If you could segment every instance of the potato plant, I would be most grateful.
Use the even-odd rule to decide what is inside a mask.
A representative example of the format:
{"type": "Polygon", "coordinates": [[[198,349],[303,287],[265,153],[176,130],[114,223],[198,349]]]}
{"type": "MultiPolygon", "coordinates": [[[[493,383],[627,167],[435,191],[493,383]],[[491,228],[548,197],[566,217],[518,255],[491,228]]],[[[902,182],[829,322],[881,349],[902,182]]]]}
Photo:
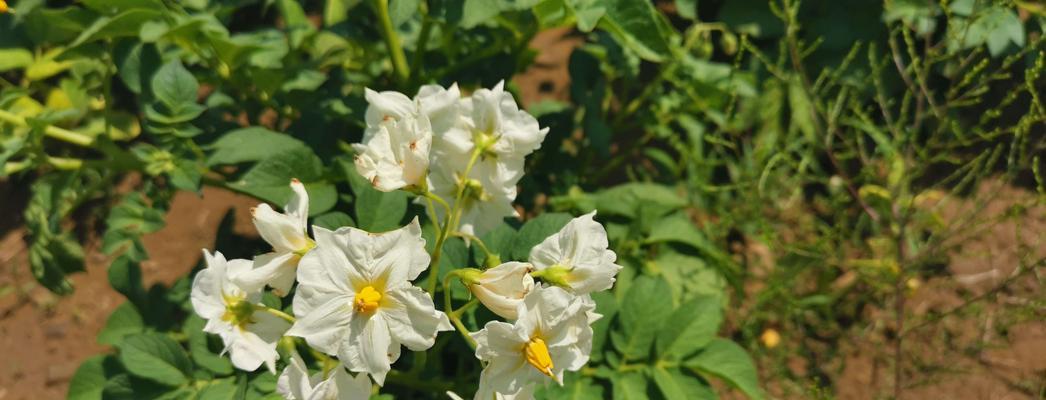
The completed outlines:
{"type": "Polygon", "coordinates": [[[949,234],[932,223],[934,213],[915,205],[940,189],[960,193],[992,173],[1023,180],[1044,194],[1039,155],[1044,147],[1042,8],[1026,2],[972,0],[867,2],[854,6],[830,1],[462,0],[83,0],[75,2],[23,0],[0,5],[0,175],[30,193],[24,214],[31,270],[40,284],[61,295],[75,290],[68,276],[84,269],[83,237],[96,226],[113,288],[126,297],[97,337],[112,350],[84,361],[69,384],[70,399],[209,399],[516,398],[715,399],[724,389],[752,399],[765,398],[748,347],[767,324],[825,322],[852,311],[851,302],[903,300],[905,281],[926,273],[949,234]],[[182,256],[201,260],[195,270],[172,285],[143,286],[140,263],[150,258],[141,237],[160,230],[175,192],[201,193],[206,185],[255,197],[252,220],[260,238],[242,241],[220,227],[215,247],[182,256]],[[516,77],[535,65],[534,36],[559,27],[580,41],[569,57],[569,99],[522,103],[516,77]],[[757,308],[736,314],[733,306],[749,295],[750,263],[735,245],[756,239],[779,245],[787,256],[772,288],[755,294],[757,308]],[[833,297],[831,283],[853,269],[868,298],[833,297]],[[799,243],[782,240],[790,205],[806,205],[799,243]]]}

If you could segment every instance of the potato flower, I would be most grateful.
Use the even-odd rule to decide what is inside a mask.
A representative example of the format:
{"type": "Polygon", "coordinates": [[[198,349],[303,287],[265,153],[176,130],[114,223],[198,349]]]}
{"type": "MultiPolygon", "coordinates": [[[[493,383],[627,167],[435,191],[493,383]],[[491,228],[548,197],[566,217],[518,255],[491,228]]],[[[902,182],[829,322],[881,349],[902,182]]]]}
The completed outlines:
{"type": "Polygon", "coordinates": [[[456,124],[435,138],[433,146],[431,190],[445,199],[454,199],[458,191],[464,188],[467,195],[464,200],[460,231],[479,236],[500,224],[503,218],[517,215],[512,203],[516,196],[516,185],[522,176],[525,157],[539,148],[549,129],[541,128],[535,118],[518,107],[511,94],[504,90],[504,82],[500,82],[492,89],[480,89],[460,102],[461,117],[456,124]],[[464,174],[475,151],[479,152],[468,174],[464,174]]]}
{"type": "Polygon", "coordinates": [[[496,314],[510,320],[518,319],[518,309],[525,297],[534,288],[534,279],[528,274],[534,269],[530,264],[519,262],[508,262],[483,271],[472,269],[462,269],[461,276],[472,293],[489,309],[496,314]]]}
{"type": "Polygon", "coordinates": [[[331,231],[313,226],[317,247],[302,258],[298,272],[299,285],[293,303],[294,312],[298,319],[286,335],[303,337],[311,347],[328,354],[335,355],[352,371],[369,373],[380,386],[399,355],[401,344],[414,351],[423,351],[432,346],[438,331],[452,330],[448,317],[442,312],[435,310],[433,302],[425,292],[410,283],[429,266],[430,257],[425,249],[420,226],[416,217],[409,225],[393,231],[376,234],[349,227],[331,231]]]}
{"type": "Polygon", "coordinates": [[[584,295],[596,291],[607,290],[614,284],[615,276],[622,266],[615,264],[616,254],[608,248],[608,240],[605,228],[593,219],[596,213],[594,212],[575,218],[569,222],[557,233],[547,238],[531,250],[529,260],[537,270],[533,275],[548,283],[562,287],[577,295],[584,295]]]}
{"type": "Polygon", "coordinates": [[[266,312],[259,311],[257,305],[261,297],[260,288],[248,290],[236,284],[232,278],[251,269],[251,261],[236,259],[229,261],[218,251],[211,255],[205,249],[203,253],[207,267],[196,275],[193,281],[191,291],[191,301],[194,311],[207,322],[203,330],[220,336],[225,344],[223,354],[228,351],[233,365],[242,370],[253,371],[264,363],[271,372],[275,374],[275,360],[279,358],[275,345],[291,325],[279,317],[266,312]]]}
{"type": "Polygon", "coordinates": [[[361,143],[352,146],[359,153],[354,160],[359,173],[377,189],[386,192],[423,183],[429,164],[429,155],[433,136],[431,124],[427,116],[420,112],[418,102],[407,97],[401,93],[389,91],[380,93],[366,88],[366,98],[369,104],[366,113],[367,126],[361,143]]]}
{"type": "Polygon", "coordinates": [[[288,400],[365,400],[369,398],[371,393],[371,383],[365,374],[359,374],[355,377],[351,376],[342,365],[336,366],[325,378],[323,373],[319,372],[310,376],[304,362],[297,353],[292,353],[290,361],[277,380],[277,392],[288,400]]]}
{"type": "Polygon", "coordinates": [[[254,257],[252,269],[235,277],[237,284],[245,288],[262,288],[266,285],[272,287],[275,294],[282,297],[289,292],[294,283],[297,266],[302,256],[313,248],[315,244],[309,237],[307,231],[308,204],[309,200],[308,194],[302,183],[296,179],[292,179],[290,186],[294,195],[284,208],[285,212],[281,214],[272,209],[268,204],[263,204],[251,209],[252,217],[255,226],[262,238],[273,247],[274,251],[254,257]]]}
{"type": "Polygon", "coordinates": [[[558,287],[535,287],[525,298],[518,312],[520,317],[512,324],[499,321],[488,322],[482,330],[471,334],[477,343],[476,357],[488,363],[481,373],[479,387],[474,399],[506,398],[529,398],[535,383],[553,381],[561,384],[564,370],[578,371],[588,360],[592,345],[593,331],[589,325],[590,315],[593,311],[594,303],[582,297],[575,296],[558,287]]]}

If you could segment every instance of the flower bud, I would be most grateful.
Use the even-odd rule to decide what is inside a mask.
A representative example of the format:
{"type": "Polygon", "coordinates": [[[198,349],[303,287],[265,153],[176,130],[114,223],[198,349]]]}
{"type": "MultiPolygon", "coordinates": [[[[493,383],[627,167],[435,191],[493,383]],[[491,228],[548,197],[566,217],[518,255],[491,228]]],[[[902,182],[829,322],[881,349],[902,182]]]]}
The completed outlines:
{"type": "Polygon", "coordinates": [[[463,274],[462,278],[466,283],[473,294],[489,309],[496,314],[507,319],[514,320],[518,317],[518,308],[523,302],[524,297],[534,288],[533,278],[528,274],[532,269],[531,264],[519,262],[508,262],[484,271],[477,276],[468,276],[472,274],[463,274]]]}

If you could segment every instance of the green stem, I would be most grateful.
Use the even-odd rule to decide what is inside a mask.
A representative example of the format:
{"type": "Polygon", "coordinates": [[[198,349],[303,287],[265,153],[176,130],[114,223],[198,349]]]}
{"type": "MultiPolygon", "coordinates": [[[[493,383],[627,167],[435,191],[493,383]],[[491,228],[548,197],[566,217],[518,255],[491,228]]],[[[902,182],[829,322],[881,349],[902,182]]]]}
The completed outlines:
{"type": "Polygon", "coordinates": [[[403,84],[407,83],[409,78],[409,71],[404,51],[402,45],[393,25],[390,17],[388,4],[389,0],[373,0],[380,22],[383,36],[388,48],[392,61],[394,71],[399,82],[403,84]]]}
{"type": "Polygon", "coordinates": [[[472,349],[475,349],[477,345],[475,341],[470,335],[468,330],[461,321],[459,311],[465,310],[465,305],[459,310],[454,310],[452,306],[451,292],[450,288],[451,280],[457,276],[456,271],[452,271],[443,279],[444,305],[444,311],[456,329],[466,341],[472,349]]]}
{"type": "MultiPolygon", "coordinates": [[[[426,190],[427,197],[435,199],[443,205],[445,209],[449,209],[449,213],[444,218],[444,223],[441,228],[441,231],[437,238],[433,252],[430,265],[430,278],[428,284],[428,289],[431,296],[435,296],[436,283],[439,278],[439,262],[441,257],[443,244],[450,235],[451,230],[457,230],[457,222],[455,217],[460,211],[465,189],[463,181],[459,186],[455,199],[453,207],[449,207],[442,199],[426,190]]],[[[480,147],[476,146],[465,169],[461,179],[467,179],[470,172],[482,151],[480,147]]]]}
{"type": "Polygon", "coordinates": [[[255,310],[260,310],[281,318],[288,322],[293,324],[296,320],[295,317],[283,312],[283,311],[268,307],[260,304],[255,304],[255,310]]]}
{"type": "MultiPolygon", "coordinates": [[[[44,128],[44,135],[57,139],[81,146],[86,147],[90,147],[94,142],[94,138],[90,136],[49,125],[44,128]]],[[[0,110],[0,121],[6,122],[18,126],[28,127],[29,123],[23,117],[7,111],[0,110]]]]}

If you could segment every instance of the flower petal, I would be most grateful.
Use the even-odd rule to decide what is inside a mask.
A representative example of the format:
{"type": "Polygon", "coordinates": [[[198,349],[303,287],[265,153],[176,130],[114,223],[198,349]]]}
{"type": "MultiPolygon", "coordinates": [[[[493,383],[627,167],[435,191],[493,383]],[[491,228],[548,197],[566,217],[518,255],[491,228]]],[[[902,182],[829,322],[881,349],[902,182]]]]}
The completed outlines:
{"type": "Polygon", "coordinates": [[[293,253],[277,253],[273,252],[254,257],[252,268],[233,277],[233,282],[248,291],[259,290],[268,285],[272,286],[276,294],[282,297],[288,293],[295,280],[297,263],[301,257],[293,253]]]}
{"type": "Polygon", "coordinates": [[[433,346],[438,331],[447,331],[453,329],[446,314],[435,309],[432,299],[420,288],[413,286],[406,286],[385,292],[387,298],[379,312],[386,320],[390,331],[394,339],[414,351],[423,351],[433,346]]]}
{"type": "Polygon", "coordinates": [[[304,186],[297,178],[291,180],[290,188],[291,187],[293,194],[290,200],[284,208],[285,212],[289,215],[297,218],[300,231],[304,232],[307,228],[308,209],[309,203],[309,197],[307,191],[304,186]]]}
{"type": "MultiPolygon", "coordinates": [[[[297,314],[298,318],[286,334],[290,336],[303,337],[309,345],[326,354],[336,355],[345,335],[350,334],[347,330],[353,318],[352,297],[344,294],[330,297],[327,301],[310,310],[308,314],[297,314]]],[[[297,306],[297,297],[294,302],[297,306]]]]}
{"type": "Polygon", "coordinates": [[[372,376],[378,385],[383,385],[385,377],[399,353],[399,344],[393,341],[386,323],[385,319],[376,314],[372,316],[358,315],[349,326],[349,332],[342,343],[337,356],[351,371],[367,373],[372,376]]]}
{"type": "Polygon", "coordinates": [[[266,242],[270,244],[277,252],[293,252],[305,248],[308,244],[308,239],[298,217],[277,213],[267,204],[261,204],[251,210],[253,221],[258,232],[266,242]]]}

